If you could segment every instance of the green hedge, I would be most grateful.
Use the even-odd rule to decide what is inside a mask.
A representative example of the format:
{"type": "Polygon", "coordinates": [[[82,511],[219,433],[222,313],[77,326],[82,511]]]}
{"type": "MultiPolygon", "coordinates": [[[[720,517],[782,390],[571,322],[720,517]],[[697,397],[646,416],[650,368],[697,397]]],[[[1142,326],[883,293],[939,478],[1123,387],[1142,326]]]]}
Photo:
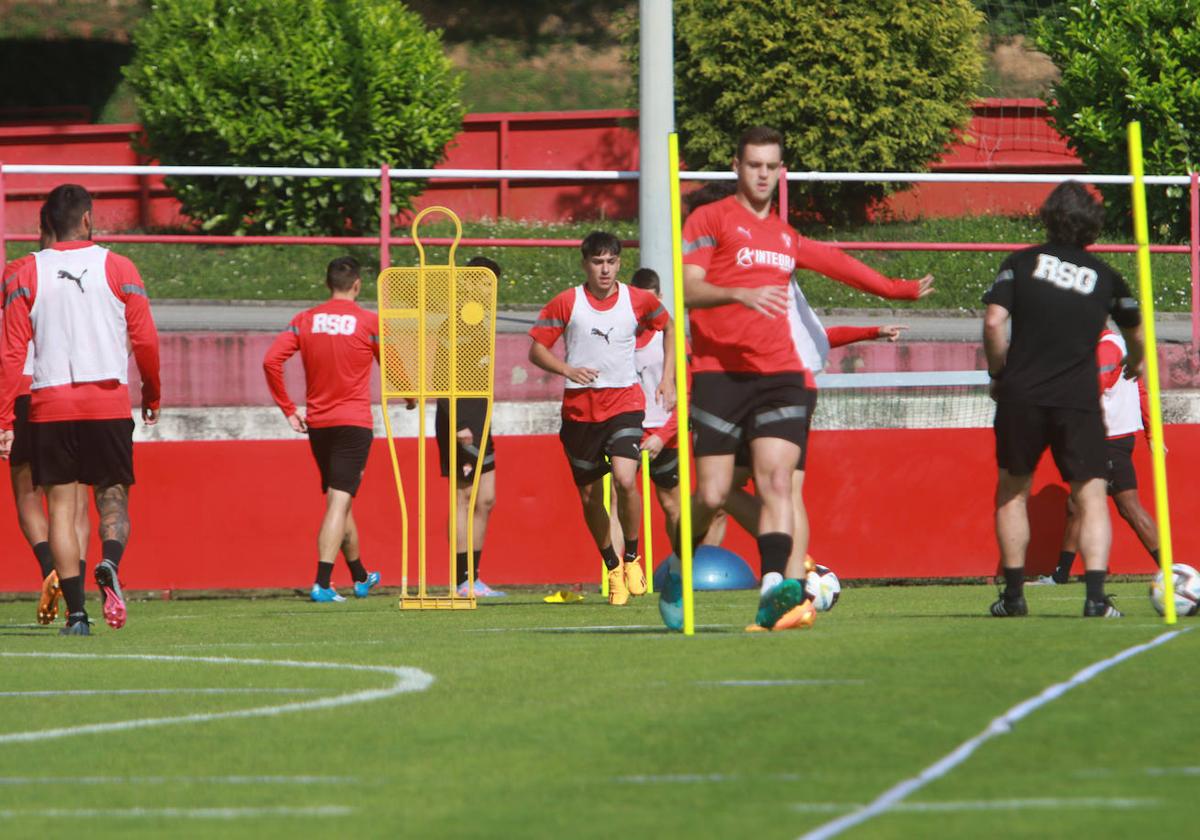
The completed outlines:
{"type": "MultiPolygon", "coordinates": [[[[136,57],[125,74],[138,96],[140,115],[148,136],[148,152],[165,164],[372,167],[385,163],[404,168],[431,168],[441,160],[444,148],[461,126],[460,80],[451,70],[437,34],[426,29],[418,16],[394,0],[159,0],[135,31],[136,57]]],[[[168,183],[187,214],[213,232],[312,234],[369,231],[378,225],[378,186],[369,180],[247,179],[168,178],[168,183]]],[[[393,182],[393,211],[407,206],[421,184],[393,182]]]]}

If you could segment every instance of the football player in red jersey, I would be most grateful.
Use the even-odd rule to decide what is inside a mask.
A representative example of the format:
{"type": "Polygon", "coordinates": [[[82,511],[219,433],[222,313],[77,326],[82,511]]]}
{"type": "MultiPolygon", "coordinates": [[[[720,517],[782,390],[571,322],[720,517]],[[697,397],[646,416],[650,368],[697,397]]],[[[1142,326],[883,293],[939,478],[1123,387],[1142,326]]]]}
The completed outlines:
{"type": "Polygon", "coordinates": [[[294,431],[308,434],[311,451],[318,468],[326,505],[317,540],[318,558],[316,577],[309,596],[320,603],[345,601],[332,586],[331,577],[339,549],[351,573],[355,597],[363,598],[380,582],[379,572],[366,572],[360,555],[358,531],[351,508],[360,485],[374,436],[369,387],[372,366],[379,358],[379,317],[356,303],[362,287],[360,266],[353,257],[338,257],[329,263],[325,279],[331,297],[324,303],[296,315],[269,348],[262,365],[272,396],[294,431]],[[283,364],[299,351],[306,379],[306,406],[302,413],[290,398],[284,385],[283,364]]]}
{"type": "Polygon", "coordinates": [[[932,292],[932,276],[913,281],[889,279],[835,248],[802,238],[772,211],[771,203],[782,168],[783,136],[773,129],[757,126],[741,135],[733,163],[737,178],[736,194],[694,210],[683,227],[684,285],[691,327],[693,386],[691,411],[697,463],[697,485],[693,508],[693,533],[698,542],[732,491],[736,452],[741,445],[749,446],[753,478],[762,506],[757,532],[762,574],[761,602],[751,629],[786,629],[811,625],[815,612],[800,580],[784,577],[797,534],[792,499],[793,472],[803,465],[807,452],[807,435],[815,400],[813,375],[800,359],[788,322],[790,277],[797,268],[817,271],[839,281],[887,298],[916,299],[932,292]]]}
{"type": "Polygon", "coordinates": [[[92,199],[86,188],[67,183],[52,190],[44,206],[46,224],[57,240],[16,271],[5,297],[3,350],[0,361],[0,453],[7,457],[13,444],[14,408],[31,342],[34,356],[29,420],[33,482],[42,487],[47,500],[50,543],[60,587],[69,612],[63,635],[90,635],[85,604],[77,528],[80,485],[92,485],[101,522],[102,560],[93,573],[102,593],[104,619],[115,629],[126,622],[126,607],[117,571],[130,533],[128,494],[134,481],[132,432],[127,375],[131,348],[142,378],[142,420],[149,426],[157,422],[160,396],[158,338],[144,284],[133,262],[92,243],[92,199]]]}
{"type": "MultiPolygon", "coordinates": [[[[654,294],[619,282],[621,242],[609,233],[598,231],[589,234],[581,245],[584,283],[560,293],[542,309],[532,330],[529,360],[542,369],[565,378],[560,437],[579,493],[587,525],[608,571],[609,603],[619,606],[646,591],[645,573],[638,561],[638,535],[641,523],[641,496],[635,479],[640,459],[645,403],[634,363],[638,328],[664,331],[665,368],[673,365],[672,320],[654,294]],[[604,503],[603,476],[611,470],[618,500],[617,512],[625,538],[623,559],[615,553],[604,503]],[[565,342],[565,360],[560,360],[549,350],[561,336],[565,342]]],[[[659,404],[668,411],[674,406],[674,378],[664,376],[655,395],[659,404]]]]}

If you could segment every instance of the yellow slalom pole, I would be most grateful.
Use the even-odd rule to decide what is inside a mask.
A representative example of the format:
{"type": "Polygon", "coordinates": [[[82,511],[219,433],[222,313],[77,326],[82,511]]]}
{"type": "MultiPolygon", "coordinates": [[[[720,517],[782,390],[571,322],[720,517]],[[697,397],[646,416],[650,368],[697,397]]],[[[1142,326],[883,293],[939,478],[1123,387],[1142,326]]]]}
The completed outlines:
{"type": "Polygon", "coordinates": [[[1128,125],[1129,154],[1132,178],[1133,215],[1145,349],[1145,371],[1150,410],[1152,463],[1156,505],[1156,515],[1160,544],[1160,560],[1163,576],[1164,598],[1164,619],[1166,624],[1174,625],[1177,621],[1174,598],[1173,562],[1166,472],[1154,306],[1143,163],[1143,153],[1140,123],[1135,121],[1128,125]]]}
{"type": "Polygon", "coordinates": [[[643,528],[644,558],[646,574],[647,594],[653,594],[653,553],[650,460],[648,451],[642,450],[641,454],[642,474],[643,528]]]}
{"type": "Polygon", "coordinates": [[[687,385],[687,357],[682,252],[682,220],[679,169],[678,135],[672,131],[668,138],[669,150],[669,186],[672,236],[673,280],[675,331],[675,368],[677,403],[680,498],[680,536],[678,548],[681,562],[684,623],[683,632],[687,637],[695,634],[692,555],[691,456],[691,440],[689,430],[689,395],[687,385]]]}
{"type": "MultiPolygon", "coordinates": [[[[608,473],[603,476],[602,485],[604,505],[605,510],[609,515],[609,531],[611,535],[611,496],[612,490],[611,477],[611,473],[608,473]]],[[[601,565],[601,593],[606,599],[609,595],[608,570],[602,558],[601,565]]],[[[621,550],[614,546],[615,551],[621,550]]]]}

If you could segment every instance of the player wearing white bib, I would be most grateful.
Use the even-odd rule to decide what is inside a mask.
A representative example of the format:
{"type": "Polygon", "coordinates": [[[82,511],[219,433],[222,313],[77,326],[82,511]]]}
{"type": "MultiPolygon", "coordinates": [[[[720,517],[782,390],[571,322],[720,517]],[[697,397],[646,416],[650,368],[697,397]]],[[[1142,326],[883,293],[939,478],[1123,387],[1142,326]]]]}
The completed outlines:
{"type": "MultiPolygon", "coordinates": [[[[640,457],[645,403],[634,363],[638,328],[664,331],[664,366],[669,369],[673,363],[671,319],[654,294],[619,283],[621,243],[613,235],[599,231],[589,234],[581,245],[584,283],[560,293],[543,308],[529,334],[532,340],[528,359],[537,367],[565,378],[560,437],[580,498],[586,523],[608,571],[609,602],[617,606],[646,591],[645,573],[638,562],[638,537],[641,519],[641,497],[635,480],[640,457]],[[618,518],[625,536],[624,557],[616,555],[604,502],[603,476],[611,471],[616,492],[618,518]],[[566,359],[560,360],[549,350],[562,336],[566,359]]],[[[663,377],[655,396],[664,409],[674,408],[673,377],[663,377]]]]}
{"type": "MultiPolygon", "coordinates": [[[[1097,348],[1097,362],[1099,369],[1102,411],[1106,434],[1107,462],[1107,491],[1121,516],[1133,530],[1157,567],[1159,563],[1159,542],[1156,522],[1139,501],[1137,477],[1132,458],[1137,432],[1144,431],[1149,443],[1149,429],[1147,396],[1143,379],[1132,380],[1121,376],[1122,360],[1127,356],[1127,348],[1122,335],[1107,329],[1102,332],[1097,348]]],[[[1066,525],[1057,568],[1051,576],[1041,576],[1037,582],[1045,584],[1064,584],[1069,581],[1071,568],[1079,549],[1081,519],[1077,506],[1068,498],[1066,525]]]]}

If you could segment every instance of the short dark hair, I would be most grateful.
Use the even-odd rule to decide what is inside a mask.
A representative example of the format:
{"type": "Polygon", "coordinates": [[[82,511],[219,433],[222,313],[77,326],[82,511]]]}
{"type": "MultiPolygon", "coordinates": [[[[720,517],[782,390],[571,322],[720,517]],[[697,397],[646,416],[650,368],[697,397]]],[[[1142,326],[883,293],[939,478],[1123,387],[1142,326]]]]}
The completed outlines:
{"type": "Polygon", "coordinates": [[[353,286],[355,281],[361,279],[361,267],[357,260],[349,255],[333,259],[328,265],[326,275],[326,285],[331,291],[342,292],[349,291],[353,286]]]}
{"type": "Polygon", "coordinates": [[[619,256],[621,252],[621,244],[619,239],[611,233],[604,231],[593,231],[586,236],[581,244],[581,251],[584,261],[605,254],[610,254],[614,256],[619,256]]]}
{"type": "Polygon", "coordinates": [[[699,188],[687,194],[682,201],[685,207],[685,216],[690,214],[700,207],[728,197],[736,192],[736,184],[732,181],[709,181],[699,188]]]}
{"type": "Polygon", "coordinates": [[[642,267],[633,273],[630,281],[630,285],[637,288],[651,290],[657,292],[661,292],[661,285],[659,276],[656,271],[650,268],[642,267]]]}
{"type": "Polygon", "coordinates": [[[84,214],[92,209],[92,197],[86,188],[77,184],[62,184],[52,190],[43,205],[42,217],[48,228],[59,241],[66,241],[74,236],[79,229],[84,214]]]}
{"type": "Polygon", "coordinates": [[[495,276],[498,281],[502,274],[501,266],[492,259],[480,255],[472,257],[467,263],[467,267],[484,267],[489,269],[495,276]]]}
{"type": "Polygon", "coordinates": [[[1102,229],[1105,216],[1103,207],[1080,182],[1069,180],[1058,185],[1050,194],[1039,210],[1039,217],[1047,229],[1048,240],[1052,243],[1084,248],[1096,241],[1102,229]]]}
{"type": "Polygon", "coordinates": [[[736,158],[740,160],[743,156],[747,146],[778,145],[782,154],[784,147],[784,139],[782,133],[776,129],[765,126],[754,126],[744,131],[738,141],[736,158]]]}

